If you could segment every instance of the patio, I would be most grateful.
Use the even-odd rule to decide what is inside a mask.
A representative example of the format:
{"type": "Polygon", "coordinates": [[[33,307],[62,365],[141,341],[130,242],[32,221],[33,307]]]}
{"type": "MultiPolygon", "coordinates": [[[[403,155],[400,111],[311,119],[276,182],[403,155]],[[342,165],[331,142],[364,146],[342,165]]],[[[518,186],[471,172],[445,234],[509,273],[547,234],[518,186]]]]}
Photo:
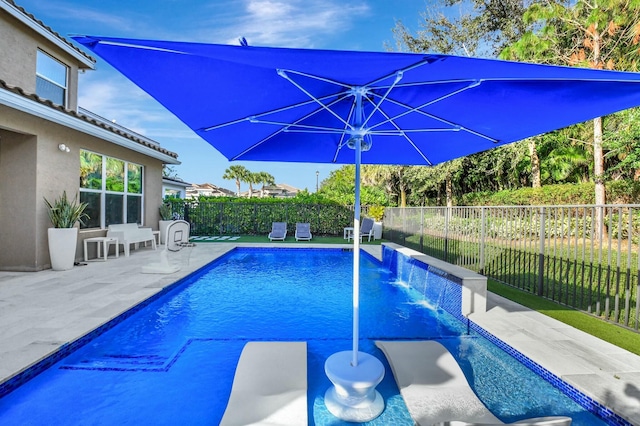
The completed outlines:
{"type": "MultiPolygon", "coordinates": [[[[145,249],[134,251],[130,257],[110,258],[106,261],[90,261],[84,266],[77,266],[68,271],[56,272],[49,270],[33,273],[0,272],[0,383],[5,381],[46,357],[63,345],[79,338],[237,246],[284,247],[287,242],[241,244],[236,243],[214,244],[198,244],[189,252],[189,265],[183,264],[182,271],[169,275],[141,274],[141,265],[157,260],[159,252],[145,249]]],[[[486,330],[566,382],[612,410],[632,424],[640,424],[640,357],[495,295],[489,293],[487,314],[474,314],[471,319],[486,330]]],[[[382,248],[378,245],[365,245],[361,248],[380,259],[382,248]]],[[[315,244],[308,247],[352,247],[345,245],[315,244]]],[[[292,247],[305,247],[299,243],[292,247]]]]}

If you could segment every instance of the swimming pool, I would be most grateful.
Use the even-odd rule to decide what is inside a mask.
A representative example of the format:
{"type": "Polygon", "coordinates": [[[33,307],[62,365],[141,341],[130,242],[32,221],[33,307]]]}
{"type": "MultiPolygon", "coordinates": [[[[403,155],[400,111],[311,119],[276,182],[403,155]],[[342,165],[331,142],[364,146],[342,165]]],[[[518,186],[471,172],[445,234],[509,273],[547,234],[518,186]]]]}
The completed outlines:
{"type": "MultiPolygon", "coordinates": [[[[351,348],[351,253],[339,250],[275,249],[237,249],[215,262],[207,271],[183,283],[0,400],[0,424],[216,424],[222,416],[231,387],[235,365],[245,342],[256,340],[295,340],[308,342],[309,419],[316,424],[340,424],[325,410],[322,396],[330,384],[323,371],[324,361],[331,353],[351,348]]],[[[439,339],[458,360],[479,397],[504,421],[550,414],[572,416],[575,425],[604,424],[532,372],[474,332],[468,333],[466,325],[438,307],[438,291],[425,295],[401,281],[374,259],[364,254],[362,259],[361,298],[361,349],[377,356],[387,367],[386,377],[378,388],[387,403],[386,411],[371,424],[412,424],[384,357],[373,345],[373,340],[404,339],[439,339]]]]}

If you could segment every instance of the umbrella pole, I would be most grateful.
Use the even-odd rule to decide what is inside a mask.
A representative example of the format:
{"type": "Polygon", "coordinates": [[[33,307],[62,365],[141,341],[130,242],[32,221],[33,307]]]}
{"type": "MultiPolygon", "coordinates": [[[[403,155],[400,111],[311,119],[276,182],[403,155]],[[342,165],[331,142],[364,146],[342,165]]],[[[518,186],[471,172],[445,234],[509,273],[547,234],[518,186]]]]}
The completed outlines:
{"type": "Polygon", "coordinates": [[[359,323],[359,281],[360,247],[360,185],[361,145],[359,141],[356,143],[355,154],[355,192],[354,215],[354,223],[353,262],[353,336],[352,361],[351,363],[354,367],[358,365],[359,323]]]}
{"type": "Polygon", "coordinates": [[[383,380],[385,372],[383,364],[374,356],[363,352],[359,352],[359,306],[360,234],[360,180],[361,156],[364,133],[360,133],[362,129],[362,90],[354,90],[356,99],[356,108],[355,112],[356,122],[354,126],[358,134],[352,135],[355,151],[355,189],[353,245],[353,347],[351,352],[344,351],[333,354],[325,361],[325,372],[333,385],[325,394],[325,404],[329,412],[341,419],[352,422],[367,422],[379,416],[385,408],[384,400],[380,394],[375,388],[383,380]]]}

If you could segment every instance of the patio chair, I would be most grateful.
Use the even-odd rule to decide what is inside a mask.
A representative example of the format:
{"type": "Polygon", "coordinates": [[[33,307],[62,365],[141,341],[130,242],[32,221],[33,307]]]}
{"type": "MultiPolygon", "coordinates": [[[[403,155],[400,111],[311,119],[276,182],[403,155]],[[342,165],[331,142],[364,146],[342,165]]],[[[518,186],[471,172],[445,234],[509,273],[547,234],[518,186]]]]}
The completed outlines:
{"type": "MultiPolygon", "coordinates": [[[[374,220],[370,218],[365,218],[361,220],[361,225],[359,233],[359,237],[361,242],[362,242],[364,236],[368,237],[369,243],[374,234],[373,231],[374,220]]],[[[353,236],[348,235],[348,242],[352,238],[356,237],[355,232],[353,236]]]]}
{"type": "Polygon", "coordinates": [[[310,224],[308,223],[296,223],[295,237],[296,241],[304,240],[308,241],[312,239],[312,235],[310,231],[310,224]]]}
{"type": "Polygon", "coordinates": [[[272,229],[268,236],[270,241],[279,240],[284,241],[286,237],[287,229],[287,222],[272,222],[272,229]]]}

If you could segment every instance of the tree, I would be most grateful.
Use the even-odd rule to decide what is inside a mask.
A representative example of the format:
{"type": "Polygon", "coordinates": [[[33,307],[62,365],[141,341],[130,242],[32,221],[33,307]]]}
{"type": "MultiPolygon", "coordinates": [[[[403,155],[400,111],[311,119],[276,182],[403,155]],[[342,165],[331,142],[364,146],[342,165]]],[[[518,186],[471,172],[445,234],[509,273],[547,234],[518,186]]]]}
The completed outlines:
{"type": "Polygon", "coordinates": [[[605,161],[612,163],[607,169],[609,179],[625,179],[640,180],[640,108],[632,108],[634,109],[625,110],[611,116],[603,130],[603,144],[607,146],[609,150],[605,155],[605,161]]]}
{"type": "Polygon", "coordinates": [[[249,185],[249,193],[248,198],[252,198],[253,192],[253,184],[255,184],[259,183],[261,178],[260,173],[261,172],[248,172],[246,179],[246,181],[249,185]]]}
{"type": "Polygon", "coordinates": [[[178,174],[174,166],[169,165],[165,164],[166,165],[163,165],[162,175],[163,177],[172,178],[179,178],[178,174]]]}
{"type": "MultiPolygon", "coordinates": [[[[525,21],[534,29],[523,35],[521,39],[504,50],[500,56],[506,59],[532,60],[536,62],[576,66],[577,65],[600,69],[637,70],[638,65],[637,54],[629,55],[640,40],[640,0],[630,0],[558,1],[551,0],[543,3],[533,3],[524,15],[525,21]]],[[[606,201],[604,178],[603,128],[602,118],[595,118],[593,122],[593,137],[592,141],[595,190],[595,203],[602,206],[606,201]]],[[[596,228],[604,227],[602,213],[598,208],[596,216],[596,228]]]]}
{"type": "MultiPolygon", "coordinates": [[[[323,184],[318,193],[328,200],[336,202],[343,205],[353,205],[355,202],[355,166],[351,165],[347,165],[331,172],[329,176],[323,182],[323,184]]],[[[384,190],[378,186],[372,185],[363,177],[361,185],[361,205],[375,205],[388,206],[388,200],[384,190]]],[[[364,168],[372,166],[364,166],[362,175],[365,176],[364,168]]]]}
{"type": "MultiPolygon", "coordinates": [[[[530,24],[523,19],[523,14],[533,0],[446,0],[438,2],[433,1],[427,7],[427,11],[422,14],[423,21],[417,35],[413,36],[401,22],[397,22],[393,31],[399,50],[408,50],[414,52],[433,52],[468,56],[495,57],[507,46],[520,39],[529,29],[530,24]],[[459,8],[455,14],[454,6],[459,8]]],[[[492,183],[500,183],[505,178],[510,179],[515,177],[517,183],[520,178],[520,170],[510,167],[494,167],[503,162],[485,161],[494,173],[492,183]],[[502,174],[508,168],[508,177],[502,174]]],[[[529,143],[530,171],[533,175],[528,179],[539,186],[540,179],[538,158],[534,138],[529,143]]],[[[445,174],[435,174],[445,179],[437,181],[445,184],[444,190],[447,194],[447,202],[452,203],[456,177],[444,170],[450,170],[451,164],[441,169],[445,174]]],[[[500,154],[488,153],[475,158],[484,160],[500,154]]],[[[435,189],[429,184],[425,187],[435,189]]],[[[518,157],[519,165],[522,157],[518,157]]]]}
{"type": "Polygon", "coordinates": [[[432,0],[421,15],[423,21],[416,36],[411,34],[399,20],[393,30],[397,45],[401,50],[405,48],[413,52],[434,52],[467,56],[496,57],[507,46],[519,39],[528,29],[528,25],[523,19],[523,15],[531,1],[527,0],[446,0],[442,1],[432,0]]]}
{"type": "Polygon", "coordinates": [[[261,197],[264,197],[264,186],[267,185],[274,185],[275,183],[275,179],[272,175],[268,173],[263,171],[264,172],[259,172],[255,174],[255,179],[254,183],[258,184],[259,183],[263,184],[262,185],[261,192],[261,197]]]}
{"type": "Polygon", "coordinates": [[[226,180],[235,180],[237,189],[237,196],[240,197],[241,182],[246,182],[249,178],[251,172],[243,166],[239,165],[233,165],[226,169],[224,173],[222,178],[226,180]]]}

